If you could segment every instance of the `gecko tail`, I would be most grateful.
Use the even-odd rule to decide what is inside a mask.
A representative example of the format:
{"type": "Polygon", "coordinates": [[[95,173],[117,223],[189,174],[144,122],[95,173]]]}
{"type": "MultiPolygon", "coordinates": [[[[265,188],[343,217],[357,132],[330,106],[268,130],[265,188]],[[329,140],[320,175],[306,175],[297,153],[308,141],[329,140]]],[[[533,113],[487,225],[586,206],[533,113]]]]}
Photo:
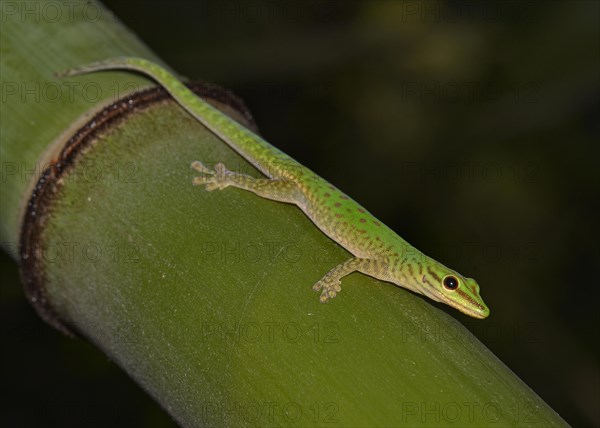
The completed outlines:
{"type": "Polygon", "coordinates": [[[99,71],[130,70],[146,76],[161,85],[178,103],[183,108],[199,122],[203,124],[213,133],[266,175],[271,177],[270,164],[275,161],[292,165],[298,164],[290,157],[272,146],[256,134],[208,103],[185,86],[169,68],[143,58],[122,56],[90,63],[85,65],[60,71],[55,76],[60,77],[76,76],[99,71]]]}

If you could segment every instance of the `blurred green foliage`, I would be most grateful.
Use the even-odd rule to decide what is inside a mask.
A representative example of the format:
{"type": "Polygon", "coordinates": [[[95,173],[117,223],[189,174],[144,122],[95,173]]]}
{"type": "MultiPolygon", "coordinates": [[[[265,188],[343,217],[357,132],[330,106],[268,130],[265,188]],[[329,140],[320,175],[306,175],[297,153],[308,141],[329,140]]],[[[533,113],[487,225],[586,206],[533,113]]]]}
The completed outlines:
{"type": "MultiPolygon", "coordinates": [[[[109,2],[105,4],[168,63],[190,78],[199,78],[227,86],[245,99],[267,139],[354,197],[411,243],[429,255],[478,280],[493,316],[481,323],[451,312],[567,421],[576,426],[599,426],[598,343],[598,282],[592,273],[599,264],[597,213],[599,154],[599,2],[589,1],[517,2],[425,1],[333,1],[171,2],[167,8],[164,2],[109,2]]],[[[127,377],[88,344],[62,337],[39,322],[23,298],[15,264],[3,254],[0,263],[3,281],[0,305],[5,346],[4,378],[10,378],[9,426],[106,426],[125,423],[129,426],[172,426],[172,422],[127,377]]]]}

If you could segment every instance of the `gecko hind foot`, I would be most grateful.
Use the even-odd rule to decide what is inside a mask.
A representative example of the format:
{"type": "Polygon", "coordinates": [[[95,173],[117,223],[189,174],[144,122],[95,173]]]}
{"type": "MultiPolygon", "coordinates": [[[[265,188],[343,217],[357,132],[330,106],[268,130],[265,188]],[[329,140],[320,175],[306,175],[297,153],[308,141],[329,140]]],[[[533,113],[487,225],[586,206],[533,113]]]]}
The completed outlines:
{"type": "Polygon", "coordinates": [[[341,291],[341,280],[329,280],[324,278],[313,285],[312,289],[317,292],[322,291],[319,299],[322,303],[326,303],[330,299],[336,297],[337,293],[341,291]]]}
{"type": "Polygon", "coordinates": [[[192,183],[194,185],[205,185],[206,191],[221,190],[229,186],[230,183],[229,178],[232,172],[227,169],[224,164],[220,163],[215,164],[214,171],[199,161],[194,161],[191,165],[192,168],[204,175],[194,177],[192,183]]]}

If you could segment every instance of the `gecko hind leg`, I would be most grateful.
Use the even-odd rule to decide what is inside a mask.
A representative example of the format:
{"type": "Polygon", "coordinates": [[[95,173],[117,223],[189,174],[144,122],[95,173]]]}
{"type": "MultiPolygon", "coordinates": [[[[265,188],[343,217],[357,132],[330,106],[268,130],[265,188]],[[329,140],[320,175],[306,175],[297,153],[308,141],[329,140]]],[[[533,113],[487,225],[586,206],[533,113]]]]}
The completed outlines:
{"type": "Polygon", "coordinates": [[[322,303],[326,303],[330,299],[336,297],[337,293],[341,291],[341,279],[349,274],[358,271],[373,276],[378,273],[381,268],[377,262],[378,260],[361,258],[352,258],[330,270],[330,271],[311,288],[315,291],[321,291],[320,300],[322,303]]]}
{"type": "Polygon", "coordinates": [[[195,161],[190,165],[194,170],[198,171],[201,175],[195,177],[192,181],[193,185],[204,185],[207,191],[220,190],[230,186],[250,191],[264,198],[281,202],[292,203],[301,206],[304,202],[304,196],[296,182],[283,178],[257,178],[244,174],[231,171],[222,163],[215,164],[214,171],[199,161],[195,161]]]}

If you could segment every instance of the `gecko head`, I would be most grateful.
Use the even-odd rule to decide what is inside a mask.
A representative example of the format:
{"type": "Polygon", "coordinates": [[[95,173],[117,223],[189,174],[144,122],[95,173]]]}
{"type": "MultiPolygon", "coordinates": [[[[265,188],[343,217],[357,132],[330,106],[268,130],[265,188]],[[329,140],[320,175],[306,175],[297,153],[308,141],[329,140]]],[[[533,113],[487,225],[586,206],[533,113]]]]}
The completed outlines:
{"type": "Polygon", "coordinates": [[[429,266],[421,279],[421,292],[432,299],[443,303],[453,307],[470,316],[481,319],[488,317],[490,313],[489,309],[482,299],[479,293],[480,287],[474,279],[465,277],[454,271],[436,262],[433,266],[429,266]]]}

